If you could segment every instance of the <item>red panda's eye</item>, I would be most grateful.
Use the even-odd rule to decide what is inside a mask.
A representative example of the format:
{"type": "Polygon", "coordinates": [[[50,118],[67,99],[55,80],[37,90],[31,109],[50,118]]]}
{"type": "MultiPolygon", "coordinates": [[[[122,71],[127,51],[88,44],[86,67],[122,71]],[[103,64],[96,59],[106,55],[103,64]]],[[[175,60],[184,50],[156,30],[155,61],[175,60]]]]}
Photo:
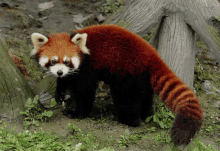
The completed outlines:
{"type": "Polygon", "coordinates": [[[56,60],[51,60],[51,64],[53,65],[56,64],[56,60]]]}
{"type": "Polygon", "coordinates": [[[64,62],[65,65],[69,65],[69,60],[67,60],[65,61],[64,62]]]}

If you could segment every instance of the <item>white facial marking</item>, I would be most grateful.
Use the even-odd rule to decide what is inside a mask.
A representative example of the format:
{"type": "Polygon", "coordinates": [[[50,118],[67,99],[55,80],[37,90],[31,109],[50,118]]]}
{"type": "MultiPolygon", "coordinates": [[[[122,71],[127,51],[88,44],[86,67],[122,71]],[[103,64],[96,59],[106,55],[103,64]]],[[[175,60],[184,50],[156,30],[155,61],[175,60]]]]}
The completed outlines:
{"type": "Polygon", "coordinates": [[[53,60],[58,61],[58,57],[57,56],[53,56],[52,59],[55,59],[53,60]]]}
{"type": "Polygon", "coordinates": [[[42,56],[39,60],[39,64],[43,67],[45,67],[45,64],[49,62],[49,58],[45,56],[42,56]]]}
{"type": "Polygon", "coordinates": [[[80,59],[76,56],[75,56],[71,58],[72,64],[74,65],[74,69],[77,69],[78,68],[80,63],[80,59]]]}
{"type": "Polygon", "coordinates": [[[64,62],[67,61],[71,61],[69,60],[71,59],[66,56],[64,56],[63,60],[64,62]]]}
{"type": "Polygon", "coordinates": [[[82,33],[84,34],[77,34],[70,40],[77,45],[78,45],[78,46],[82,51],[84,54],[90,54],[89,50],[86,46],[87,37],[87,33],[82,33]]]}
{"type": "Polygon", "coordinates": [[[68,67],[63,64],[55,64],[54,66],[50,66],[50,68],[49,69],[52,74],[53,74],[57,77],[62,77],[66,76],[69,71],[69,67],[68,67]],[[56,72],[61,71],[63,72],[62,75],[58,75],[58,73],[56,72]]]}

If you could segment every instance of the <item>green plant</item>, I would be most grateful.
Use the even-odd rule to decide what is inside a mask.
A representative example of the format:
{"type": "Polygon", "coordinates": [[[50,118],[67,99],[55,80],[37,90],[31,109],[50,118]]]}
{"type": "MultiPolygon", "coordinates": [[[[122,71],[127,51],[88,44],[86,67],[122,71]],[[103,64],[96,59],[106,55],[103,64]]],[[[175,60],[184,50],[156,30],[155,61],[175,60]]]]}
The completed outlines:
{"type": "Polygon", "coordinates": [[[200,150],[205,151],[217,151],[213,145],[209,144],[207,146],[202,142],[199,140],[195,139],[193,142],[193,144],[196,144],[194,146],[190,148],[190,151],[202,151],[200,150]]]}
{"type": "MultiPolygon", "coordinates": [[[[49,132],[40,131],[36,131],[32,132],[28,130],[23,131],[16,134],[15,133],[16,126],[11,130],[8,129],[8,125],[4,121],[4,127],[0,127],[0,151],[5,150],[12,150],[21,151],[25,150],[30,151],[48,150],[54,151],[52,150],[71,151],[81,151],[94,150],[94,148],[92,149],[83,145],[81,144],[83,143],[77,143],[69,142],[65,140],[60,138],[55,134],[53,134],[49,132]]],[[[115,151],[109,147],[108,148],[104,148],[99,151],[115,151]]]]}
{"type": "Polygon", "coordinates": [[[109,147],[108,148],[104,148],[99,151],[113,151],[115,150],[109,147]]]}
{"type": "Polygon", "coordinates": [[[111,13],[115,12],[120,6],[121,4],[118,2],[114,2],[114,0],[107,0],[107,5],[105,6],[100,7],[100,12],[105,13],[103,14],[111,13]]]}
{"type": "Polygon", "coordinates": [[[78,132],[82,132],[81,129],[80,129],[76,126],[70,123],[68,123],[68,125],[67,129],[69,129],[71,134],[74,135],[78,132]]]}
{"type": "Polygon", "coordinates": [[[68,125],[68,129],[69,129],[72,135],[72,139],[73,138],[77,140],[79,141],[77,142],[81,142],[84,144],[82,145],[81,146],[81,150],[87,150],[91,149],[92,150],[97,149],[99,145],[96,141],[96,139],[93,135],[89,133],[85,134],[76,126],[70,123],[68,125]]]}
{"type": "Polygon", "coordinates": [[[26,150],[30,151],[45,150],[69,150],[80,151],[81,149],[81,144],[74,145],[72,142],[68,142],[64,143],[61,141],[57,135],[42,131],[38,131],[31,132],[27,130],[24,131],[17,134],[14,133],[15,127],[11,130],[9,130],[7,125],[8,124],[4,123],[5,127],[0,127],[0,150],[12,150],[21,151],[26,150]]]}
{"type": "Polygon", "coordinates": [[[129,142],[128,136],[127,138],[126,135],[121,135],[119,140],[118,141],[118,145],[122,147],[123,148],[129,147],[128,146],[129,142]]]}
{"type": "Polygon", "coordinates": [[[170,143],[170,138],[169,134],[163,131],[161,133],[157,134],[155,134],[154,138],[156,141],[162,143],[160,142],[165,143],[170,143]]]}
{"type": "Polygon", "coordinates": [[[208,132],[213,131],[213,130],[212,126],[208,126],[208,127],[204,129],[208,132]]]}
{"type": "MultiPolygon", "coordinates": [[[[25,105],[25,107],[28,108],[24,111],[22,111],[19,113],[25,116],[25,120],[23,124],[27,130],[28,126],[32,125],[39,126],[39,124],[38,120],[43,121],[47,121],[49,117],[50,118],[53,114],[53,112],[51,111],[42,110],[39,105],[38,102],[39,97],[37,94],[32,101],[31,97],[30,99],[29,97],[25,105]]],[[[53,101],[52,99],[51,101],[53,101]]]]}
{"type": "Polygon", "coordinates": [[[31,26],[32,22],[32,21],[29,16],[23,13],[19,12],[17,12],[15,16],[18,21],[19,19],[20,25],[22,28],[29,28],[31,26]]]}
{"type": "Polygon", "coordinates": [[[153,127],[146,129],[151,132],[155,132],[156,131],[156,127],[153,127]]]}
{"type": "Polygon", "coordinates": [[[171,110],[167,108],[163,102],[162,102],[155,107],[158,108],[154,110],[158,111],[153,115],[147,118],[145,121],[147,124],[152,118],[153,120],[153,122],[157,124],[162,128],[170,128],[172,124],[174,118],[174,114],[170,111],[171,110]]]}
{"type": "Polygon", "coordinates": [[[120,138],[117,143],[119,143],[117,144],[123,148],[129,147],[127,146],[130,144],[136,144],[137,142],[137,140],[141,140],[142,138],[142,136],[138,134],[132,135],[129,134],[129,130],[127,129],[125,129],[125,135],[121,135],[120,138]]]}

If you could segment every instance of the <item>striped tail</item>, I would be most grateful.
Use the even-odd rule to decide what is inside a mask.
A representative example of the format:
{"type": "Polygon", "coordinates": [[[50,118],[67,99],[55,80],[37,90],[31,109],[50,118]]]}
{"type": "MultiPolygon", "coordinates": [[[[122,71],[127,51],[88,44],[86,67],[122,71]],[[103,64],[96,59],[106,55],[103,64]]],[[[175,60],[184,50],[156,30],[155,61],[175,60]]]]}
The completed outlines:
{"type": "Polygon", "coordinates": [[[167,106],[171,108],[173,112],[177,114],[174,122],[171,129],[171,141],[173,141],[175,145],[187,145],[191,140],[197,131],[199,131],[202,124],[203,116],[203,111],[200,105],[200,101],[199,100],[188,86],[183,83],[167,66],[163,64],[160,70],[155,71],[157,70],[154,69],[155,73],[151,73],[151,83],[155,93],[159,94],[160,98],[165,102],[167,106]]]}

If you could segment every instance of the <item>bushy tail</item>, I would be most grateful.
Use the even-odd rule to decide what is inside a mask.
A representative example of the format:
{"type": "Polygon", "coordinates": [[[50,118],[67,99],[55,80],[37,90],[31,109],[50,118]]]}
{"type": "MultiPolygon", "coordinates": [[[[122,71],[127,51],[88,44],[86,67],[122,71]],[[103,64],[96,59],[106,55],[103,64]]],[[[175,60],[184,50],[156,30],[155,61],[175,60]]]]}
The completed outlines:
{"type": "Polygon", "coordinates": [[[200,128],[202,124],[203,116],[203,111],[200,105],[200,101],[198,99],[189,87],[182,82],[166,65],[162,70],[157,70],[157,72],[154,68],[155,73],[151,74],[151,83],[155,93],[159,94],[160,98],[171,108],[173,112],[177,114],[175,118],[175,120],[171,129],[171,140],[177,145],[187,145],[195,134],[200,128]]]}

